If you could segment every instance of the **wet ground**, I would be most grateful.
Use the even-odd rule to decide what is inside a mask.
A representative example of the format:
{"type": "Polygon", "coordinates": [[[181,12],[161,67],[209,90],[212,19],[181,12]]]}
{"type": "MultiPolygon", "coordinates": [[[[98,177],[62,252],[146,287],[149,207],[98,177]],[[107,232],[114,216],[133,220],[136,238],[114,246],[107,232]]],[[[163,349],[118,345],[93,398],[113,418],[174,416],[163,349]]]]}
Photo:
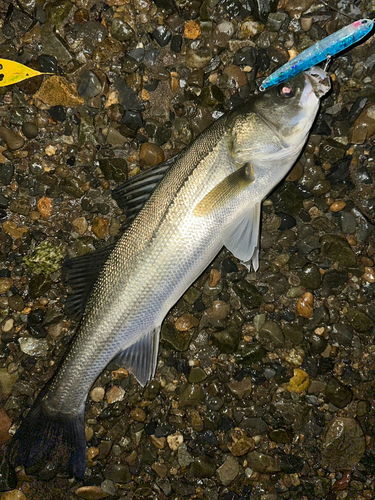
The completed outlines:
{"type": "MultiPolygon", "coordinates": [[[[332,61],[333,91],[326,97],[302,156],[286,180],[264,201],[259,272],[249,272],[225,249],[171,311],[164,322],[156,377],[143,389],[126,370],[110,365],[95,383],[87,403],[86,426],[88,465],[83,483],[59,477],[44,482],[19,470],[17,488],[0,499],[119,498],[261,500],[292,499],[371,499],[375,497],[375,407],[374,403],[375,351],[375,190],[375,103],[374,36],[332,61]]],[[[64,314],[67,287],[61,278],[62,257],[82,255],[115,240],[125,219],[111,196],[111,189],[132,176],[178,153],[218,116],[245,101],[266,76],[292,56],[345,25],[354,19],[374,17],[375,4],[369,1],[328,3],[311,1],[167,0],[61,0],[53,2],[23,0],[0,3],[0,56],[58,76],[40,76],[0,90],[0,263],[0,445],[7,443],[74,336],[76,323],[64,314]]]]}

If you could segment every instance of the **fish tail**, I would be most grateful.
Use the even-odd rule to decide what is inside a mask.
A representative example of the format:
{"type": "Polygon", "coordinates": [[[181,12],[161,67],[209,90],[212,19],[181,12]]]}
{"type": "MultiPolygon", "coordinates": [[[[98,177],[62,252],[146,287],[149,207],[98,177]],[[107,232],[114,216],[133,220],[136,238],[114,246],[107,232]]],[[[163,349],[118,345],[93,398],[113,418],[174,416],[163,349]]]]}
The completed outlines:
{"type": "Polygon", "coordinates": [[[21,424],[8,446],[6,452],[9,463],[14,467],[22,464],[28,473],[37,474],[40,479],[49,480],[58,473],[64,473],[82,479],[84,475],[86,464],[86,444],[84,422],[84,408],[79,415],[73,416],[57,413],[51,414],[39,396],[33,406],[21,424]]]}

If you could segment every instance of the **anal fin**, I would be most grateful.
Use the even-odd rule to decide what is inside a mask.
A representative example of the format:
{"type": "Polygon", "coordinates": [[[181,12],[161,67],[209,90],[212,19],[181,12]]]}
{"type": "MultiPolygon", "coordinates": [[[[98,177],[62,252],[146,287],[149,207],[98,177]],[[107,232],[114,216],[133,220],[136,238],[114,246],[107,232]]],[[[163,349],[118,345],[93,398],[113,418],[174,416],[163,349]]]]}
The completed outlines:
{"type": "Polygon", "coordinates": [[[240,260],[249,268],[251,262],[255,271],[259,266],[259,237],[260,227],[261,205],[259,201],[249,207],[243,214],[241,218],[236,220],[233,224],[226,229],[223,234],[223,243],[228,250],[232,252],[234,256],[240,260]]]}
{"type": "Polygon", "coordinates": [[[139,340],[119,353],[112,361],[126,368],[134,375],[140,384],[144,387],[150,378],[152,378],[156,370],[157,359],[161,326],[160,325],[145,333],[139,340]]]}

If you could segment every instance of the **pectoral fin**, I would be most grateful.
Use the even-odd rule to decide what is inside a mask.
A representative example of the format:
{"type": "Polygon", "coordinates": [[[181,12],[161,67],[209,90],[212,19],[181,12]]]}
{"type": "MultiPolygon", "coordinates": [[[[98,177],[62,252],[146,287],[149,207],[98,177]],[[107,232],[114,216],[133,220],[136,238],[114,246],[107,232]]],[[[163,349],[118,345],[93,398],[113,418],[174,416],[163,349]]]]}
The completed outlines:
{"type": "Polygon", "coordinates": [[[251,206],[244,212],[243,216],[230,226],[223,231],[223,243],[228,250],[232,252],[234,256],[240,260],[250,269],[251,262],[255,271],[259,266],[259,235],[261,208],[261,206],[259,202],[251,206]]]}
{"type": "Polygon", "coordinates": [[[158,326],[148,332],[136,342],[119,353],[113,360],[117,364],[126,368],[134,375],[140,384],[144,387],[148,381],[154,374],[156,369],[158,349],[159,346],[160,326],[158,326]]]}
{"type": "Polygon", "coordinates": [[[255,180],[251,164],[247,163],[246,164],[225,178],[218,184],[198,203],[193,212],[193,215],[198,216],[204,216],[209,214],[213,210],[227,203],[227,201],[236,196],[243,190],[245,189],[255,180]]]}

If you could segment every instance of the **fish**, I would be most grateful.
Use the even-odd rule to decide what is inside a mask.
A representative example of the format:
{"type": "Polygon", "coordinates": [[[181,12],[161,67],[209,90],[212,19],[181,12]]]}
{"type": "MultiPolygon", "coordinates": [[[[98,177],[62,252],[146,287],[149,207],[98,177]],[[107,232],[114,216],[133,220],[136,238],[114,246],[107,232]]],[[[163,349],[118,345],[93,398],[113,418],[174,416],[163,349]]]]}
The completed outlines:
{"type": "Polygon", "coordinates": [[[263,81],[259,88],[261,92],[273,86],[278,85],[284,81],[294,77],[299,73],[327,59],[329,59],[364,38],[373,28],[375,20],[365,19],[360,19],[332,34],[308,48],[279,68],[263,81]]]}
{"type": "Polygon", "coordinates": [[[259,230],[262,200],[283,179],[297,159],[307,138],[319,108],[320,100],[330,89],[330,78],[322,69],[313,68],[292,79],[287,85],[250,97],[243,106],[224,115],[198,136],[193,143],[173,159],[130,180],[117,190],[117,197],[129,211],[130,224],[110,251],[100,250],[96,255],[73,258],[68,266],[79,292],[70,305],[77,315],[83,306],[84,312],[75,339],[55,374],[38,395],[33,405],[14,435],[6,451],[8,462],[12,468],[22,464],[27,471],[47,480],[58,472],[83,479],[86,465],[86,445],[84,427],[84,416],[86,399],[91,386],[110,361],[115,361],[128,369],[143,387],[156,371],[160,329],[164,318],[170,309],[216,256],[224,245],[241,261],[257,269],[259,264],[259,230]],[[102,268],[90,292],[86,306],[84,296],[96,270],[102,268]]]}

